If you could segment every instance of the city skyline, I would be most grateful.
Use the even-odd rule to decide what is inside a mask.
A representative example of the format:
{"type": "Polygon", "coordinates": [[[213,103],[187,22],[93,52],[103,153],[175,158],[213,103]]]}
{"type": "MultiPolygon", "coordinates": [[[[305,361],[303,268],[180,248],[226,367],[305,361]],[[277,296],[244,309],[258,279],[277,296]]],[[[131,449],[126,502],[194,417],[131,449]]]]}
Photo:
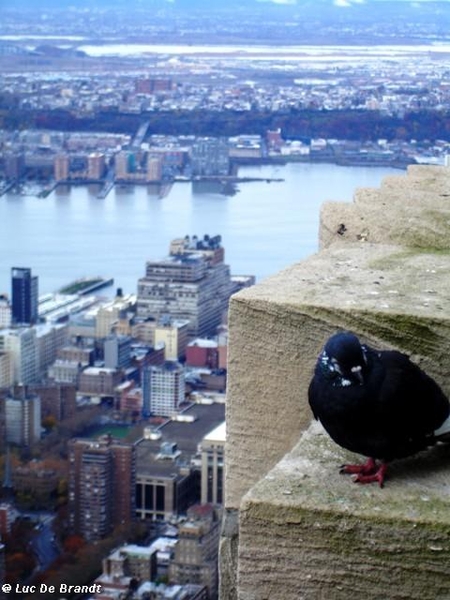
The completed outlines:
{"type": "MultiPolygon", "coordinates": [[[[65,560],[82,565],[89,542],[109,537],[115,524],[131,543],[146,538],[138,564],[134,549],[98,552],[75,577],[93,580],[103,558],[102,586],[114,574],[121,589],[138,598],[129,578],[168,578],[170,583],[208,585],[214,600],[217,583],[217,549],[220,515],[208,507],[190,509],[196,502],[224,504],[225,417],[227,413],[230,455],[236,451],[236,431],[250,432],[263,412],[271,426],[251,442],[253,461],[263,440],[262,456],[274,450],[277,427],[283,436],[296,419],[281,419],[286,385],[300,377],[295,366],[308,356],[290,335],[299,317],[265,321],[265,306],[274,300],[269,293],[242,329],[230,322],[230,373],[250,364],[238,387],[229,385],[229,403],[225,412],[228,361],[227,305],[233,291],[254,284],[254,275],[286,277],[278,272],[316,252],[328,234],[340,243],[375,242],[387,229],[352,223],[347,214],[382,197],[384,177],[388,176],[388,190],[402,188],[393,168],[374,174],[336,165],[435,163],[440,174],[448,154],[450,131],[446,126],[448,101],[450,0],[209,0],[15,0],[3,0],[0,33],[0,254],[9,264],[0,271],[8,277],[14,264],[33,271],[36,293],[22,289],[37,308],[37,279],[49,305],[48,323],[36,325],[27,313],[28,328],[11,323],[13,298],[0,300],[0,424],[14,443],[12,478],[20,508],[38,516],[30,538],[22,536],[24,555],[40,545],[52,556],[61,553],[52,574],[65,574],[65,560]],[[78,277],[117,276],[114,298],[58,298],[50,293],[78,277]],[[177,545],[162,569],[148,543],[162,521],[178,527],[177,545]],[[84,45],[99,50],[113,44],[161,44],[157,53],[134,56],[91,56],[84,45]],[[40,402],[21,411],[35,409],[33,436],[18,435],[19,399],[29,395],[40,402]],[[347,204],[336,224],[318,211],[329,200],[347,204]],[[246,387],[255,392],[255,411],[236,428],[236,412],[253,400],[246,387]],[[56,518],[33,511],[66,504],[69,510],[56,518]],[[173,239],[169,257],[160,259],[168,240],[173,239]],[[222,53],[204,52],[212,44],[222,46],[222,53]],[[256,337],[265,343],[255,353],[256,337]],[[296,52],[287,60],[286,45],[296,52]],[[259,50],[269,46],[270,59],[259,50]],[[178,53],[177,44],[192,52],[178,53]]],[[[338,260],[333,273],[319,281],[318,289],[344,287],[349,275],[338,260]]],[[[320,269],[272,289],[281,294],[297,285],[300,298],[320,269]]],[[[312,341],[324,333],[316,322],[312,341]]],[[[382,276],[373,283],[383,292],[382,276]]]]}

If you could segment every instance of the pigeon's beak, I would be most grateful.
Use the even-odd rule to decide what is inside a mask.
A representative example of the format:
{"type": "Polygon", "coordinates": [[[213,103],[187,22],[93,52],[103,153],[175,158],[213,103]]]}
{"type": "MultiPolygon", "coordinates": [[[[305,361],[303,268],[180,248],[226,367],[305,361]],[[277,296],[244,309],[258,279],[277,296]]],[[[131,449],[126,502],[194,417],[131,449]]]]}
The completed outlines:
{"type": "Polygon", "coordinates": [[[364,382],[362,372],[362,368],[361,366],[351,367],[351,371],[356,380],[362,385],[364,382]]]}

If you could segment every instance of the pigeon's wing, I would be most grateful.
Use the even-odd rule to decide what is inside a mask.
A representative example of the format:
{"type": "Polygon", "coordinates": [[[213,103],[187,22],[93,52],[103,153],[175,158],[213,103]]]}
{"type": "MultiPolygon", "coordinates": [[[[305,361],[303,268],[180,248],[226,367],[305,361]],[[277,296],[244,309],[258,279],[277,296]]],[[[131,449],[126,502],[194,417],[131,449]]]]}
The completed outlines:
{"type": "Polygon", "coordinates": [[[384,367],[385,375],[379,390],[378,402],[380,411],[391,423],[392,427],[405,431],[406,435],[427,435],[436,430],[449,414],[449,402],[436,382],[411,361],[407,355],[394,351],[379,352],[380,361],[384,367]]]}

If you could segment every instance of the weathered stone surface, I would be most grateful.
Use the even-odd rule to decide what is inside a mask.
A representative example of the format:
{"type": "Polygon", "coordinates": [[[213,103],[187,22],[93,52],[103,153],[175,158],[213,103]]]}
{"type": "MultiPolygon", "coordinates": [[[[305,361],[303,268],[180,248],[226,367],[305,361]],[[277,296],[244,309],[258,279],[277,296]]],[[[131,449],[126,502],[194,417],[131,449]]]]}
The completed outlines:
{"type": "Polygon", "coordinates": [[[230,338],[228,370],[226,507],[238,508],[242,497],[293,445],[311,417],[307,401],[307,390],[316,358],[325,339],[339,327],[357,332],[365,341],[380,347],[394,347],[408,353],[450,393],[450,293],[449,254],[445,252],[424,252],[401,247],[365,244],[360,246],[333,247],[287,269],[257,285],[236,295],[230,303],[230,338]]]}
{"type": "Polygon", "coordinates": [[[391,244],[401,244],[409,247],[443,249],[450,249],[450,168],[413,165],[409,168],[407,174],[386,177],[379,189],[361,188],[356,190],[353,203],[325,202],[321,208],[320,222],[319,245],[321,249],[337,244],[364,242],[391,244]]]}
{"type": "Polygon", "coordinates": [[[450,450],[442,447],[393,467],[386,488],[353,486],[348,479],[337,475],[337,466],[347,458],[327,437],[310,431],[286,458],[311,420],[306,393],[317,355],[327,337],[339,329],[353,330],[364,341],[380,348],[395,348],[406,352],[450,394],[450,167],[413,166],[404,174],[386,178],[379,189],[356,190],[353,204],[327,203],[322,210],[319,236],[321,252],[234,296],[230,304],[225,505],[230,513],[240,512],[240,528],[224,528],[221,549],[221,600],[345,600],[356,597],[378,600],[450,600],[450,536],[450,450]]]}
{"type": "Polygon", "coordinates": [[[363,486],[353,483],[349,476],[339,474],[340,464],[362,459],[344,451],[334,444],[318,424],[314,423],[304,434],[296,447],[245,496],[240,510],[239,581],[238,600],[307,600],[363,598],[371,600],[450,600],[450,445],[436,447],[417,456],[391,464],[384,490],[373,484],[363,486]]]}
{"type": "Polygon", "coordinates": [[[236,510],[226,510],[224,513],[222,527],[220,545],[221,566],[219,586],[219,595],[222,600],[234,600],[237,596],[237,585],[236,576],[238,568],[237,560],[238,554],[239,527],[238,523],[239,519],[239,512],[236,510]]]}

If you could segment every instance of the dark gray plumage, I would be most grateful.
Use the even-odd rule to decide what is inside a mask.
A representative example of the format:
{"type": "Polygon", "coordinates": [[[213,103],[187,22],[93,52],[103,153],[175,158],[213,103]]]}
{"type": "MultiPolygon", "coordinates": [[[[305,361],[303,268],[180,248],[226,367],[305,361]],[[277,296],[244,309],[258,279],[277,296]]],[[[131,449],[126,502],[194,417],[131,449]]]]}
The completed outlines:
{"type": "Polygon", "coordinates": [[[438,441],[437,430],[446,431],[447,424],[450,432],[450,403],[436,382],[411,361],[408,356],[396,351],[379,351],[361,343],[353,333],[344,332],[333,335],[326,343],[318,359],[309,388],[309,402],[315,418],[319,420],[334,441],[341,446],[351,451],[369,457],[364,465],[344,465],[341,472],[354,473],[358,482],[365,483],[376,481],[383,486],[388,461],[413,455],[438,441]]]}

